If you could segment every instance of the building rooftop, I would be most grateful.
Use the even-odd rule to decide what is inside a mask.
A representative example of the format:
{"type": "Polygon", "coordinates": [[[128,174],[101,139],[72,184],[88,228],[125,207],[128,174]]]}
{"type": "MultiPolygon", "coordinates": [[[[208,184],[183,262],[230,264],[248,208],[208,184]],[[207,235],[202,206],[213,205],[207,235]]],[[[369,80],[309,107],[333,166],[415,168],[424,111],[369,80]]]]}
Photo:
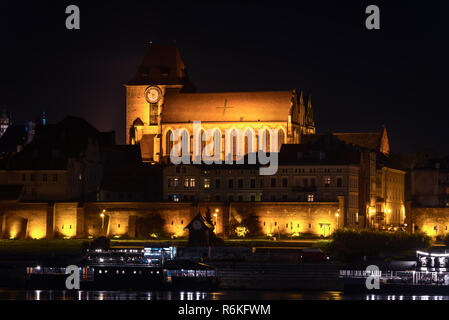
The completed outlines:
{"type": "Polygon", "coordinates": [[[162,116],[162,123],[190,122],[194,121],[215,122],[237,121],[248,122],[259,122],[280,121],[285,122],[292,106],[293,91],[261,91],[259,92],[230,92],[208,93],[187,93],[171,92],[167,93],[164,99],[164,110],[162,116]]]}
{"type": "Polygon", "coordinates": [[[155,45],[151,44],[148,49],[137,71],[131,80],[126,85],[148,85],[152,84],[171,85],[189,85],[190,83],[187,75],[185,66],[178,49],[172,45],[155,45]]]}

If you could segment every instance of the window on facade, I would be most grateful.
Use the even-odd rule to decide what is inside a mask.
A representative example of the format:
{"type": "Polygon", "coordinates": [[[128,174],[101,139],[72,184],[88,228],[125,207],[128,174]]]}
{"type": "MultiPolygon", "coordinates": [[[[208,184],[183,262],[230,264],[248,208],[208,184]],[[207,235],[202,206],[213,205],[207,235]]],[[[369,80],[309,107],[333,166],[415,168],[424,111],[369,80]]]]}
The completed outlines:
{"type": "Polygon", "coordinates": [[[342,187],[342,178],[338,177],[340,178],[337,178],[337,187],[342,187]]]}
{"type": "Polygon", "coordinates": [[[26,175],[24,172],[22,176],[22,181],[26,181],[26,175]]]}
{"type": "Polygon", "coordinates": [[[239,202],[243,201],[243,196],[241,195],[238,196],[238,201],[241,201],[239,202]]]}
{"type": "Polygon", "coordinates": [[[53,174],[52,181],[55,182],[58,180],[58,175],[57,174],[53,174]]]}
{"type": "Polygon", "coordinates": [[[282,181],[282,185],[283,187],[287,187],[288,185],[288,179],[287,178],[283,178],[282,181]]]}
{"type": "Polygon", "coordinates": [[[178,165],[176,168],[176,173],[180,173],[180,168],[178,165]]]}
{"type": "Polygon", "coordinates": [[[179,179],[178,178],[174,178],[172,182],[173,182],[173,187],[177,187],[179,184],[179,179]]]}
{"type": "Polygon", "coordinates": [[[184,180],[184,187],[188,188],[189,186],[189,180],[190,179],[186,178],[184,180]]]}
{"type": "Polygon", "coordinates": [[[220,179],[216,179],[215,182],[215,188],[218,189],[221,187],[221,180],[220,179]]]}
{"type": "Polygon", "coordinates": [[[331,178],[327,176],[325,177],[324,178],[324,185],[325,187],[329,187],[331,183],[331,178]]]}
{"type": "Polygon", "coordinates": [[[276,187],[276,178],[271,178],[271,187],[276,187]]]}
{"type": "Polygon", "coordinates": [[[33,173],[31,173],[30,176],[30,181],[35,181],[36,179],[36,175],[33,173]]]}
{"type": "Polygon", "coordinates": [[[311,187],[315,187],[316,185],[316,184],[315,180],[316,182],[315,178],[311,178],[310,181],[310,183],[311,187]]]}
{"type": "Polygon", "coordinates": [[[251,179],[250,182],[250,186],[251,188],[255,188],[256,182],[256,180],[255,179],[251,179]]]}
{"type": "Polygon", "coordinates": [[[238,188],[243,188],[243,179],[238,179],[238,188]]]}
{"type": "Polygon", "coordinates": [[[190,187],[195,187],[195,178],[190,178],[190,187]]]}
{"type": "Polygon", "coordinates": [[[309,179],[305,178],[303,180],[303,186],[307,188],[308,186],[308,180],[309,179]]]}
{"type": "Polygon", "coordinates": [[[186,173],[186,168],[184,165],[182,168],[182,173],[186,173]]]}
{"type": "Polygon", "coordinates": [[[234,180],[233,179],[229,179],[228,182],[228,186],[231,190],[234,186],[234,180]]]}
{"type": "Polygon", "coordinates": [[[309,202],[313,202],[314,200],[314,195],[312,194],[308,194],[307,197],[307,201],[309,202]]]}
{"type": "Polygon", "coordinates": [[[251,201],[254,202],[255,200],[255,195],[251,195],[251,201]]]}
{"type": "Polygon", "coordinates": [[[210,189],[210,180],[209,178],[205,178],[204,181],[204,188],[208,189],[209,187],[210,189]]]}

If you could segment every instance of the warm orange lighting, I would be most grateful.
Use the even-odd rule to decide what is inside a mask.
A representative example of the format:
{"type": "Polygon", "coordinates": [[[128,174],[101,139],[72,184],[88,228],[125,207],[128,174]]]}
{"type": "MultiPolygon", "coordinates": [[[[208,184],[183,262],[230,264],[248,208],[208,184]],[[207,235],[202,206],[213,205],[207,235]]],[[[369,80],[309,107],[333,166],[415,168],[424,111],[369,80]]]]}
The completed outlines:
{"type": "Polygon", "coordinates": [[[29,234],[30,238],[35,239],[41,239],[45,237],[45,231],[43,227],[41,226],[37,227],[34,227],[31,229],[29,234]]]}

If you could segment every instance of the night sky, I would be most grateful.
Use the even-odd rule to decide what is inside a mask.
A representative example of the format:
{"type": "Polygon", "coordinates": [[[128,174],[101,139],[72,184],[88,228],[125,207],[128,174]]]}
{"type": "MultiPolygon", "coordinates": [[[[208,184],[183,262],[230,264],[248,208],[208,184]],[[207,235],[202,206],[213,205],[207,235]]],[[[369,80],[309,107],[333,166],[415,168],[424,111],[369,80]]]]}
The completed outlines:
{"type": "Polygon", "coordinates": [[[302,1],[291,2],[271,1],[253,1],[242,4],[230,2],[190,1],[161,4],[148,1],[35,1],[31,2],[5,1],[0,2],[1,67],[0,80],[0,103],[12,112],[14,123],[34,120],[45,106],[49,122],[56,122],[68,115],[83,117],[99,129],[105,131],[116,130],[118,144],[124,142],[125,111],[124,84],[133,76],[150,42],[170,45],[176,42],[191,78],[201,92],[302,89],[311,93],[318,132],[337,131],[374,131],[384,124],[388,127],[392,151],[409,151],[432,147],[444,154],[449,154],[448,124],[449,120],[448,86],[449,28],[449,3],[445,1],[391,1],[387,3],[376,1],[302,1]],[[81,13],[81,30],[66,30],[65,25],[65,7],[70,4],[79,5],[81,13]],[[380,6],[381,30],[366,30],[365,25],[365,9],[370,3],[380,6]]]}

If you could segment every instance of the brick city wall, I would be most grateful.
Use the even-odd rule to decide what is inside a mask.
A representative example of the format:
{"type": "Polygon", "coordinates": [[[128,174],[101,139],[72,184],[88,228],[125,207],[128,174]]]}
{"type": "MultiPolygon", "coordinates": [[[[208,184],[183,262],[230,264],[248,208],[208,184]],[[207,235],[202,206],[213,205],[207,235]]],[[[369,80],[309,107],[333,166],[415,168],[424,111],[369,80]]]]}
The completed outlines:
{"type": "MultiPolygon", "coordinates": [[[[314,233],[320,235],[327,235],[335,230],[337,219],[336,214],[339,208],[343,213],[343,202],[341,198],[339,202],[312,203],[296,202],[246,202],[226,204],[222,202],[207,202],[196,204],[187,203],[151,202],[94,202],[81,204],[74,202],[48,203],[0,203],[1,238],[49,238],[60,237],[71,238],[76,237],[80,238],[95,237],[102,235],[111,236],[126,236],[132,238],[139,236],[148,236],[143,227],[152,216],[159,215],[163,218],[165,233],[178,237],[188,236],[188,232],[184,228],[199,211],[204,214],[207,207],[211,210],[213,222],[217,227],[217,233],[226,236],[230,233],[230,221],[235,219],[239,222],[252,213],[257,216],[261,230],[266,234],[314,233]]],[[[339,223],[341,227],[343,222],[340,216],[339,223]]]]}
{"type": "Polygon", "coordinates": [[[444,207],[440,208],[412,207],[409,206],[406,211],[406,223],[410,232],[414,227],[415,230],[422,231],[426,233],[430,236],[442,236],[446,234],[449,230],[449,208],[444,207]]]}

